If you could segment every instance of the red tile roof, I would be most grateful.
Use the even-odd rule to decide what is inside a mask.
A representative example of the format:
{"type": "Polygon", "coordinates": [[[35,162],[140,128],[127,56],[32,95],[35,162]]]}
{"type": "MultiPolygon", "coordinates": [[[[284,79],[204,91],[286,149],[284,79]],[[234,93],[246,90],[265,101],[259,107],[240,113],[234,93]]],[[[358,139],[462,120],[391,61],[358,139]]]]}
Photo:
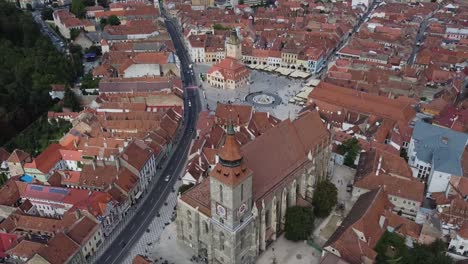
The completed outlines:
{"type": "Polygon", "coordinates": [[[8,162],[18,163],[22,163],[26,161],[30,158],[30,154],[27,153],[21,150],[17,149],[15,149],[11,154],[7,161],[8,162]]]}
{"type": "Polygon", "coordinates": [[[60,264],[67,263],[73,256],[79,252],[80,248],[78,244],[74,242],[71,238],[62,233],[59,233],[52,238],[45,247],[39,250],[39,255],[45,259],[51,264],[60,264]]]}
{"type": "Polygon", "coordinates": [[[342,108],[364,114],[387,118],[394,121],[403,121],[408,124],[414,117],[416,113],[409,103],[405,100],[395,99],[390,99],[386,97],[369,94],[338,86],[323,82],[321,82],[309,95],[309,99],[311,103],[314,103],[321,108],[323,104],[337,107],[338,109],[342,108]]]}
{"type": "Polygon", "coordinates": [[[21,258],[25,258],[29,260],[31,258],[41,249],[46,245],[39,243],[26,240],[22,240],[21,242],[14,247],[10,249],[5,253],[10,256],[15,256],[21,258]]]}
{"type": "Polygon", "coordinates": [[[265,196],[281,182],[291,173],[307,161],[308,152],[320,147],[320,143],[328,141],[329,133],[323,124],[318,113],[314,112],[306,112],[299,117],[295,121],[286,120],[280,123],[275,127],[268,130],[263,134],[245,145],[241,149],[247,167],[253,171],[253,200],[257,201],[265,196]]]}
{"type": "Polygon", "coordinates": [[[80,245],[83,246],[88,242],[97,231],[100,228],[98,223],[94,221],[90,218],[86,216],[84,216],[76,222],[71,226],[66,234],[75,242],[80,245]]]}
{"type": "Polygon", "coordinates": [[[5,252],[11,248],[16,245],[18,237],[16,234],[0,233],[0,257],[2,258],[6,257],[5,252]]]}
{"type": "Polygon", "coordinates": [[[218,63],[214,65],[208,70],[208,74],[211,74],[217,71],[221,73],[225,80],[230,80],[237,81],[249,75],[250,71],[246,66],[235,59],[227,57],[218,63]]]}

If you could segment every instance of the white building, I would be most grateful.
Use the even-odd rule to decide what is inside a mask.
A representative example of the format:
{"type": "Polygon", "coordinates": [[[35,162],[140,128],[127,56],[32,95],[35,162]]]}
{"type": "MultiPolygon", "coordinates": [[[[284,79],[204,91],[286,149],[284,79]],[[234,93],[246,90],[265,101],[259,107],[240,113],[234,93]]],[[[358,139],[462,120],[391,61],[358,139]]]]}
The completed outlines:
{"type": "Polygon", "coordinates": [[[428,181],[428,193],[437,192],[444,192],[447,188],[451,177],[459,177],[463,176],[463,172],[461,164],[461,158],[468,141],[468,134],[457,132],[450,129],[431,125],[421,121],[416,123],[408,149],[408,162],[411,167],[414,177],[425,179],[428,181]]]}
{"type": "Polygon", "coordinates": [[[131,172],[139,177],[140,192],[136,194],[136,199],[138,199],[142,191],[146,189],[149,183],[153,177],[156,173],[156,156],[153,149],[148,146],[144,141],[140,140],[135,140],[128,145],[120,155],[120,161],[123,167],[127,168],[131,172]]]}
{"type": "Polygon", "coordinates": [[[467,256],[468,254],[468,224],[464,224],[456,234],[451,240],[449,246],[449,251],[457,253],[457,254],[467,256]]]}

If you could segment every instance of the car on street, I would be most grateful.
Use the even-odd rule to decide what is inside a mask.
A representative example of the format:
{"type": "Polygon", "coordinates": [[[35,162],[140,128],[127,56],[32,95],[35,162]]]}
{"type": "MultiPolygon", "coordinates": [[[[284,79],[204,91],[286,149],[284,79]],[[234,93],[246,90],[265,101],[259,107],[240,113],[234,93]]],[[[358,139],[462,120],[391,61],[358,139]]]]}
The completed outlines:
{"type": "Polygon", "coordinates": [[[190,108],[191,106],[191,102],[189,100],[188,105],[190,108]]]}
{"type": "Polygon", "coordinates": [[[171,176],[172,175],[168,175],[165,177],[165,181],[168,182],[170,180],[171,176]]]}

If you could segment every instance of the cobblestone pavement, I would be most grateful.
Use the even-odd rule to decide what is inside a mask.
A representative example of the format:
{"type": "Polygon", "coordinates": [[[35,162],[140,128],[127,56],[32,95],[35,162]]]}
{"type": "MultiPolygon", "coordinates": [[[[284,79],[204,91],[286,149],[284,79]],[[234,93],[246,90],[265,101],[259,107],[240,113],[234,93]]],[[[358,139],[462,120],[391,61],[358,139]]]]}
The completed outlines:
{"type": "Polygon", "coordinates": [[[176,226],[174,222],[167,226],[164,230],[160,237],[159,241],[152,245],[150,251],[149,255],[150,259],[154,259],[160,261],[166,260],[170,263],[180,264],[184,264],[201,263],[193,260],[194,254],[193,250],[186,245],[177,241],[176,226]]]}
{"type": "MultiPolygon", "coordinates": [[[[258,106],[254,107],[259,111],[266,111],[283,120],[289,117],[294,119],[302,107],[297,105],[288,103],[289,99],[293,97],[303,89],[306,82],[306,80],[299,80],[291,79],[281,76],[253,70],[252,72],[251,79],[252,83],[246,87],[233,90],[225,90],[212,87],[206,82],[202,82],[202,90],[201,94],[202,100],[202,106],[205,111],[208,104],[209,110],[215,110],[217,102],[223,102],[225,103],[229,101],[238,104],[250,104],[244,100],[249,93],[263,91],[271,93],[279,96],[283,99],[280,105],[271,107],[269,106],[262,107],[258,106]],[[204,99],[203,93],[206,97],[204,99]]],[[[206,75],[210,65],[204,64],[199,64],[194,66],[195,73],[198,77],[199,73],[206,75]]]]}
{"type": "Polygon", "coordinates": [[[167,224],[171,223],[171,219],[175,211],[174,209],[176,205],[177,201],[177,194],[176,192],[183,182],[179,179],[174,186],[175,191],[170,193],[166,201],[167,205],[162,207],[159,213],[159,217],[155,217],[152,221],[149,227],[143,235],[138,241],[132,248],[131,253],[121,262],[126,264],[130,264],[135,256],[139,254],[149,256],[150,251],[152,247],[159,239],[165,228],[167,224]]]}
{"type": "Polygon", "coordinates": [[[265,252],[260,255],[256,262],[258,264],[271,264],[275,263],[282,264],[318,264],[319,262],[321,253],[306,243],[302,242],[296,242],[288,241],[282,234],[278,239],[269,246],[265,252]]]}

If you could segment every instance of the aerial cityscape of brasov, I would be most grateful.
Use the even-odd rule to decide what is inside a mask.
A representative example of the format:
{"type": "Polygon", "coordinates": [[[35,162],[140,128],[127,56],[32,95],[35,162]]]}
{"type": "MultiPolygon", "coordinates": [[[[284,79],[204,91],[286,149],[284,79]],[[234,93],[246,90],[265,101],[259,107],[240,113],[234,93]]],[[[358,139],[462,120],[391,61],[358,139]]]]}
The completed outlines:
{"type": "Polygon", "coordinates": [[[0,0],[0,263],[23,264],[447,264],[468,264],[468,0],[0,0]]]}

